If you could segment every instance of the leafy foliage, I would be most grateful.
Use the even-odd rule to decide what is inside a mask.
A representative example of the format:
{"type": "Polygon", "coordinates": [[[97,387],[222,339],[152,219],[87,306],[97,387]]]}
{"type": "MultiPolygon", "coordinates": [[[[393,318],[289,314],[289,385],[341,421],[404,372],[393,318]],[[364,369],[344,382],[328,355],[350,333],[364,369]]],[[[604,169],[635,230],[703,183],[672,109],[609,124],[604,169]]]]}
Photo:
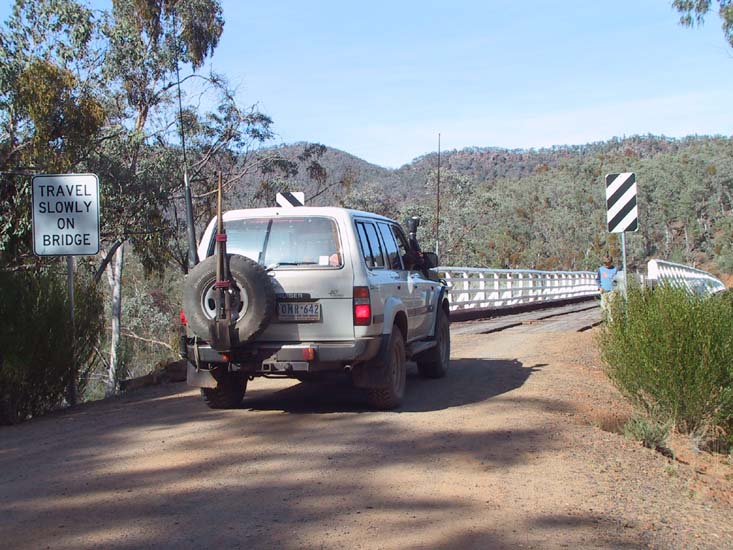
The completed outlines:
{"type": "Polygon", "coordinates": [[[75,311],[76,339],[72,330],[65,276],[59,269],[34,271],[0,272],[0,317],[5,320],[0,327],[0,423],[11,423],[52,410],[63,402],[65,391],[77,371],[81,372],[82,385],[91,366],[94,350],[102,331],[101,300],[97,290],[88,277],[77,277],[75,292],[75,311]]]}
{"type": "MultiPolygon", "coordinates": [[[[691,26],[695,24],[701,25],[704,21],[705,17],[713,7],[714,2],[710,0],[674,0],[672,3],[673,7],[681,14],[680,23],[685,26],[691,26]]],[[[733,48],[733,2],[730,0],[718,0],[718,13],[722,21],[722,28],[727,41],[733,48]]]]}
{"type": "Polygon", "coordinates": [[[682,290],[663,286],[655,289],[630,289],[627,304],[622,299],[614,302],[612,315],[613,321],[605,326],[599,340],[602,354],[610,378],[633,403],[659,424],[671,423],[683,433],[705,433],[711,438],[733,435],[733,371],[730,360],[733,349],[733,301],[727,297],[702,298],[690,295],[682,290]]]}
{"type": "Polygon", "coordinates": [[[35,171],[52,173],[70,171],[86,157],[106,119],[99,97],[94,93],[100,73],[96,43],[97,35],[92,12],[72,0],[16,0],[12,15],[0,34],[0,178],[0,257],[4,262],[21,263],[28,256],[30,225],[30,180],[23,174],[35,171]]]}
{"type": "Polygon", "coordinates": [[[648,417],[636,414],[632,416],[623,428],[624,435],[628,438],[638,440],[646,447],[655,450],[668,451],[667,446],[667,442],[672,426],[670,422],[660,423],[648,417]]]}

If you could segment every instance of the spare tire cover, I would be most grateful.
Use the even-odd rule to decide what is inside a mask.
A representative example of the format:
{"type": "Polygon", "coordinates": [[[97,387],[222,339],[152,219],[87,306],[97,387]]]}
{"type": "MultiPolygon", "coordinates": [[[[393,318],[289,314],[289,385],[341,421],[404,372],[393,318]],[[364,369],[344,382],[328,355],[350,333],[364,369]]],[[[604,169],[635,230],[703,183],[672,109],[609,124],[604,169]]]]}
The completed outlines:
{"type": "MultiPolygon", "coordinates": [[[[237,309],[235,327],[239,343],[246,343],[262,332],[268,325],[273,317],[275,298],[275,293],[271,279],[263,266],[245,256],[228,254],[229,271],[236,287],[232,289],[233,297],[232,304],[237,309]]],[[[189,327],[194,334],[204,339],[209,338],[209,328],[216,314],[214,299],[214,284],[216,280],[216,256],[210,256],[191,269],[184,282],[183,306],[189,327]]]]}

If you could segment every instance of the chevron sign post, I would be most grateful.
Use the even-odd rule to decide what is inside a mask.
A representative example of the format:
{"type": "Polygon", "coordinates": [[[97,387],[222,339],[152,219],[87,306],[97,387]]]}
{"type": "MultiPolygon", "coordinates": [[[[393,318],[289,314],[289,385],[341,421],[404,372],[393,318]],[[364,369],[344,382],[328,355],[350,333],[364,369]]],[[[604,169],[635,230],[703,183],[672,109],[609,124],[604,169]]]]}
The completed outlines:
{"type": "Polygon", "coordinates": [[[305,201],[304,196],[304,192],[285,192],[281,193],[276,193],[276,202],[278,206],[283,207],[297,207],[304,206],[305,201]]]}
{"type": "MultiPolygon", "coordinates": [[[[627,280],[625,232],[634,232],[638,230],[637,190],[635,173],[631,172],[611,174],[605,176],[606,191],[608,232],[613,233],[621,233],[622,258],[624,278],[627,280]]],[[[626,294],[626,284],[624,284],[622,293],[626,294]]]]}
{"type": "Polygon", "coordinates": [[[635,173],[621,173],[619,174],[608,174],[605,179],[606,185],[607,215],[608,231],[612,233],[622,233],[628,231],[638,231],[637,192],[635,173]]]}

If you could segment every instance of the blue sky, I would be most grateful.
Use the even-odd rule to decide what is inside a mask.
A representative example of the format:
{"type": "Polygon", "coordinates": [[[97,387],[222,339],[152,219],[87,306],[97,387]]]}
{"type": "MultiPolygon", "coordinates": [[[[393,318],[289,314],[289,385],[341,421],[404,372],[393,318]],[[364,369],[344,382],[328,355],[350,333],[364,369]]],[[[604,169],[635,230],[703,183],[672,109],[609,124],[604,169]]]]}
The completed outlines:
{"type": "MultiPolygon", "coordinates": [[[[274,119],[278,142],[311,141],[342,149],[379,165],[397,167],[418,156],[436,150],[439,131],[443,150],[475,146],[526,148],[585,143],[618,136],[652,133],[678,137],[691,134],[731,134],[733,111],[730,107],[733,84],[733,50],[725,43],[717,14],[711,14],[702,28],[682,28],[668,0],[458,1],[453,2],[378,0],[362,3],[311,0],[307,2],[286,0],[251,2],[222,0],[226,29],[210,65],[237,86],[240,100],[246,104],[255,103],[274,119]]],[[[5,20],[10,1],[0,12],[5,20]]]]}
{"type": "Polygon", "coordinates": [[[378,165],[399,166],[436,148],[439,131],[443,149],[483,146],[524,148],[583,143],[643,132],[679,136],[691,134],[731,134],[733,111],[729,106],[733,84],[733,51],[725,42],[715,12],[702,28],[682,28],[669,2],[663,0],[609,1],[402,1],[357,3],[328,1],[296,2],[282,0],[274,2],[223,1],[226,26],[223,38],[212,65],[239,85],[242,101],[256,102],[274,118],[280,141],[316,141],[348,151],[378,165]]]}

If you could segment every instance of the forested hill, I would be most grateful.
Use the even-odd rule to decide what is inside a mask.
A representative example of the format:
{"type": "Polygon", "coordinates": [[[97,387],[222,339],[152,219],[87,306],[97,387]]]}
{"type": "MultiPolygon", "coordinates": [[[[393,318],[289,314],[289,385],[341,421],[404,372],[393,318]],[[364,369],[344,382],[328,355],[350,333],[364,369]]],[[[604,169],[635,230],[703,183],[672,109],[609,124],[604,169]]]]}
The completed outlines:
{"type": "MultiPolygon", "coordinates": [[[[441,192],[440,247],[442,264],[565,269],[595,268],[606,250],[619,257],[618,240],[606,232],[604,175],[608,173],[632,171],[638,175],[640,231],[627,237],[631,267],[642,269],[645,261],[653,257],[699,266],[720,274],[733,272],[733,221],[730,215],[733,203],[733,141],[726,137],[690,137],[679,140],[653,136],[637,136],[583,145],[524,150],[477,147],[441,153],[441,192]]],[[[304,190],[311,204],[337,204],[380,212],[401,219],[417,213],[422,217],[421,237],[425,247],[434,247],[437,153],[427,154],[396,170],[375,166],[337,149],[302,143],[270,150],[294,163],[287,175],[262,172],[250,175],[243,189],[290,190],[304,190]]]]}

